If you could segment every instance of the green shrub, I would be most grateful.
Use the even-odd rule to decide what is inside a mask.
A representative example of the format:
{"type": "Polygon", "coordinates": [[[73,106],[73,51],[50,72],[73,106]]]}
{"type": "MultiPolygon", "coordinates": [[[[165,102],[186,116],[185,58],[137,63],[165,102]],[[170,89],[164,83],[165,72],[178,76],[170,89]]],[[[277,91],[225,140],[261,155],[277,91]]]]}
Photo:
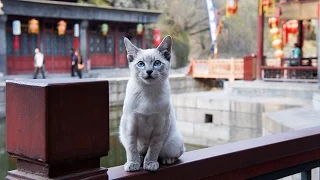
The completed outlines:
{"type": "Polygon", "coordinates": [[[189,43],[190,43],[189,39],[190,37],[188,33],[182,30],[176,26],[170,26],[172,27],[167,27],[164,29],[161,28],[161,34],[163,39],[166,35],[171,35],[173,39],[173,47],[172,47],[175,57],[174,57],[176,62],[174,67],[172,68],[177,68],[184,67],[189,62],[188,60],[188,56],[190,51],[190,47],[189,43]]]}
{"type": "Polygon", "coordinates": [[[175,68],[177,68],[184,67],[188,62],[188,57],[190,50],[189,40],[189,36],[186,32],[172,35],[173,39],[174,39],[173,46],[173,50],[175,54],[176,61],[176,65],[175,68]]]}

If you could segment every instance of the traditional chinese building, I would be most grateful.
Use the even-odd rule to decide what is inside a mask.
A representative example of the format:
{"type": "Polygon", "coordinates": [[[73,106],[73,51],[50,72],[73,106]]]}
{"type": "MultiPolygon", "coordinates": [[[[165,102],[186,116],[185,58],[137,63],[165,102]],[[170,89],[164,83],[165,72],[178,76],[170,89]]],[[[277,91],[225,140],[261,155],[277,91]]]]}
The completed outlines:
{"type": "Polygon", "coordinates": [[[71,63],[69,50],[73,47],[79,50],[84,61],[90,59],[91,69],[104,68],[127,67],[123,38],[125,36],[132,40],[139,47],[145,47],[144,34],[144,24],[152,23],[156,23],[161,12],[157,11],[108,7],[101,7],[94,5],[76,3],[75,0],[62,1],[36,0],[2,0],[4,14],[0,15],[0,73],[7,74],[16,74],[31,73],[34,69],[33,65],[34,49],[38,46],[45,56],[46,71],[53,73],[66,72],[70,71],[70,65],[71,63]]]}
{"type": "Polygon", "coordinates": [[[320,48],[319,44],[320,40],[319,35],[320,31],[319,27],[320,23],[320,5],[318,0],[259,0],[259,12],[257,30],[257,79],[261,79],[269,81],[289,81],[312,82],[318,82],[320,88],[320,78],[319,73],[320,69],[319,58],[320,48]],[[305,33],[311,20],[317,20],[317,28],[316,32],[318,37],[317,40],[317,56],[308,56],[303,54],[303,49],[305,33]],[[275,49],[275,57],[279,63],[277,65],[265,63],[267,62],[264,58],[263,46],[264,36],[264,31],[269,30],[273,37],[274,35],[272,44],[275,49]],[[288,42],[288,32],[297,37],[295,42],[300,48],[302,50],[301,57],[285,56],[282,47],[288,42]],[[269,18],[268,21],[270,28],[264,26],[265,24],[266,17],[269,18]]]}

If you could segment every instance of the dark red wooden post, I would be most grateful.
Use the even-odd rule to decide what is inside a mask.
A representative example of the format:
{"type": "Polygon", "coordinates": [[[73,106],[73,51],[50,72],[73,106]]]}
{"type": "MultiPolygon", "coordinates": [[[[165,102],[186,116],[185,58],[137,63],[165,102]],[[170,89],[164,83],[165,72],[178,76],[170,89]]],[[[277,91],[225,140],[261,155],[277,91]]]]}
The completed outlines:
{"type": "Polygon", "coordinates": [[[6,84],[7,111],[6,132],[7,151],[10,156],[17,158],[17,170],[9,171],[7,177],[8,180],[19,179],[28,180],[51,179],[51,178],[68,180],[71,179],[108,179],[107,169],[100,167],[100,157],[108,155],[109,146],[109,102],[108,81],[52,80],[23,80],[21,81],[8,81],[6,84]]]}
{"type": "Polygon", "coordinates": [[[264,6],[260,5],[260,1],[259,0],[258,7],[258,12],[257,29],[257,52],[256,73],[256,79],[259,80],[261,79],[261,66],[264,58],[263,57],[263,51],[264,47],[263,47],[264,29],[264,16],[263,7],[264,6]],[[261,7],[261,11],[260,9],[261,7]]]}
{"type": "Polygon", "coordinates": [[[303,26],[303,22],[304,21],[300,20],[298,22],[298,30],[297,43],[301,48],[302,58],[303,56],[303,51],[302,49],[304,41],[304,35],[303,26]]]}

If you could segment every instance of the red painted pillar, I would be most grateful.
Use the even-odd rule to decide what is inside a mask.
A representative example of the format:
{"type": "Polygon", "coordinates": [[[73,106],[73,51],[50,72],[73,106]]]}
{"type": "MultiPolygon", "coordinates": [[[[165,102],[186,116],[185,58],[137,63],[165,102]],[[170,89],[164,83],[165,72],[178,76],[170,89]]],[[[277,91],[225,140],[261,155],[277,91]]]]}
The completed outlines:
{"type": "Polygon", "coordinates": [[[258,3],[258,12],[257,29],[257,50],[256,54],[257,54],[256,70],[257,74],[256,75],[256,79],[259,80],[261,79],[261,67],[263,60],[263,48],[264,30],[264,19],[263,6],[260,6],[260,3],[258,3]],[[260,10],[261,7],[261,12],[260,10]]]}
{"type": "Polygon", "coordinates": [[[6,85],[7,110],[6,133],[7,151],[9,155],[17,159],[17,170],[9,171],[6,180],[13,180],[19,179],[24,180],[53,179],[62,179],[66,180],[77,179],[97,179],[108,180],[107,169],[100,167],[100,157],[108,155],[109,145],[109,104],[108,81],[102,81],[59,80],[23,80],[21,81],[9,81],[6,85]]]}

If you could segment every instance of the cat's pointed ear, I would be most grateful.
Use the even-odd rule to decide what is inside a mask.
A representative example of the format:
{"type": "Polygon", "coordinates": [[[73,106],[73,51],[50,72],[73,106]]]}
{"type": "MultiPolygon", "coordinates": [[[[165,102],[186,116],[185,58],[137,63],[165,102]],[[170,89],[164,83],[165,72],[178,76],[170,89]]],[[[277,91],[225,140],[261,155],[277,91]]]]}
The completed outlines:
{"type": "Polygon", "coordinates": [[[157,48],[160,53],[161,54],[165,57],[164,58],[168,60],[169,61],[170,61],[172,48],[172,37],[169,35],[167,35],[162,41],[160,45],[157,48]]]}
{"type": "Polygon", "coordinates": [[[132,43],[128,38],[124,37],[124,43],[126,48],[127,54],[127,58],[130,64],[134,59],[135,59],[137,55],[140,50],[139,48],[138,48],[134,45],[132,43]]]}

